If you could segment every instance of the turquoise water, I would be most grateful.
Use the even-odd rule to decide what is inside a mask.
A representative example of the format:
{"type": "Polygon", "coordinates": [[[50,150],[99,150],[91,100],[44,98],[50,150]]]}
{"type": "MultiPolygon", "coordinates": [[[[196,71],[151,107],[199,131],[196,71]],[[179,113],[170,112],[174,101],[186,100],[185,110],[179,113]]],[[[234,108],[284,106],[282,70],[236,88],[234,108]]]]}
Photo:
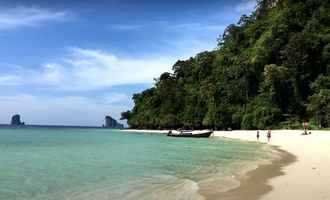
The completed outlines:
{"type": "Polygon", "coordinates": [[[209,184],[216,183],[219,190],[235,183],[233,176],[243,169],[255,162],[260,158],[267,158],[266,149],[262,145],[255,143],[246,143],[221,139],[193,139],[173,138],[158,134],[144,134],[128,133],[114,130],[96,129],[60,129],[30,128],[28,129],[0,129],[0,200],[7,200],[77,200],[86,199],[90,200],[121,199],[125,200],[168,199],[204,199],[203,195],[200,191],[209,184]]]}

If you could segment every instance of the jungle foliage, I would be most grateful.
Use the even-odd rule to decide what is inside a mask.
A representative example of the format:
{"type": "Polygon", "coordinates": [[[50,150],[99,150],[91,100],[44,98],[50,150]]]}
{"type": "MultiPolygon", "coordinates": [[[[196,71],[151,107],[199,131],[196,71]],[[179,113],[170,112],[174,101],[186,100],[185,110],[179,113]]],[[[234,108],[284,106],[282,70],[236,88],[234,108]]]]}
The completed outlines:
{"type": "Polygon", "coordinates": [[[173,73],[163,73],[157,80],[153,87],[133,96],[135,105],[133,109],[122,113],[122,118],[127,120],[131,128],[163,129],[168,128],[179,128],[248,129],[261,129],[299,124],[304,120],[308,120],[320,127],[330,127],[330,1],[326,0],[260,0],[256,9],[250,16],[243,15],[237,24],[229,25],[218,41],[217,48],[212,51],[203,52],[187,60],[178,60],[173,67],[173,73]]]}

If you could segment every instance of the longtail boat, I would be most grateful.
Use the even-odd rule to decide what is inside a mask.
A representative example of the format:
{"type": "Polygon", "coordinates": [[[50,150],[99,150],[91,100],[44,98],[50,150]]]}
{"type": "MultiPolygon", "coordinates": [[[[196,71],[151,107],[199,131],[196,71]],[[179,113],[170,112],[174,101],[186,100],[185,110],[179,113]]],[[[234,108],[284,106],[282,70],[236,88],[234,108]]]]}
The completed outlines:
{"type": "Polygon", "coordinates": [[[184,137],[201,138],[206,138],[210,137],[213,132],[214,131],[206,130],[204,131],[174,131],[176,132],[172,131],[168,131],[170,132],[166,135],[168,136],[173,137],[184,137]]]}

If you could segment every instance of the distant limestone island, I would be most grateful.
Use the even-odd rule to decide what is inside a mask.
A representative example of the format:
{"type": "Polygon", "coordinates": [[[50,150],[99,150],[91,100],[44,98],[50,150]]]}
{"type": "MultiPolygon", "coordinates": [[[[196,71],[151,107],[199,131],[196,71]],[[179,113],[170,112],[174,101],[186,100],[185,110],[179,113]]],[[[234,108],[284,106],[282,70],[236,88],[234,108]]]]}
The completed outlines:
{"type": "Polygon", "coordinates": [[[21,122],[21,118],[19,114],[16,114],[12,116],[10,125],[15,126],[23,126],[26,124],[23,122],[21,122]]]}
{"type": "Polygon", "coordinates": [[[105,124],[104,124],[101,126],[80,126],[56,125],[26,125],[24,121],[23,123],[21,120],[21,116],[18,114],[16,114],[11,117],[11,119],[10,124],[0,124],[0,127],[44,127],[48,128],[52,127],[59,128],[99,128],[118,129],[124,129],[124,125],[120,123],[116,120],[110,116],[105,116],[105,124]]]}
{"type": "Polygon", "coordinates": [[[110,116],[106,116],[105,119],[105,124],[103,126],[104,128],[119,129],[123,129],[124,127],[124,125],[120,123],[119,123],[114,119],[110,116]]]}

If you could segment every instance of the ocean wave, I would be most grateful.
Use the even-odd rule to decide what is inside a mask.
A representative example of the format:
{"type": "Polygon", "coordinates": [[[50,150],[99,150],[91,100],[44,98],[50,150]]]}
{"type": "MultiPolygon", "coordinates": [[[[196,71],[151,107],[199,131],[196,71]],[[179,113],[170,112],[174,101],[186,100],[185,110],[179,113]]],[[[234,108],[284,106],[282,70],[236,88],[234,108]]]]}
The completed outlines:
{"type": "Polygon", "coordinates": [[[199,192],[199,187],[198,183],[189,179],[182,179],[174,176],[168,175],[158,175],[160,176],[146,177],[142,178],[138,180],[131,181],[127,184],[112,186],[107,186],[89,191],[79,191],[74,193],[68,194],[63,198],[66,200],[132,200],[167,200],[171,199],[180,200],[206,200],[199,192]]]}

